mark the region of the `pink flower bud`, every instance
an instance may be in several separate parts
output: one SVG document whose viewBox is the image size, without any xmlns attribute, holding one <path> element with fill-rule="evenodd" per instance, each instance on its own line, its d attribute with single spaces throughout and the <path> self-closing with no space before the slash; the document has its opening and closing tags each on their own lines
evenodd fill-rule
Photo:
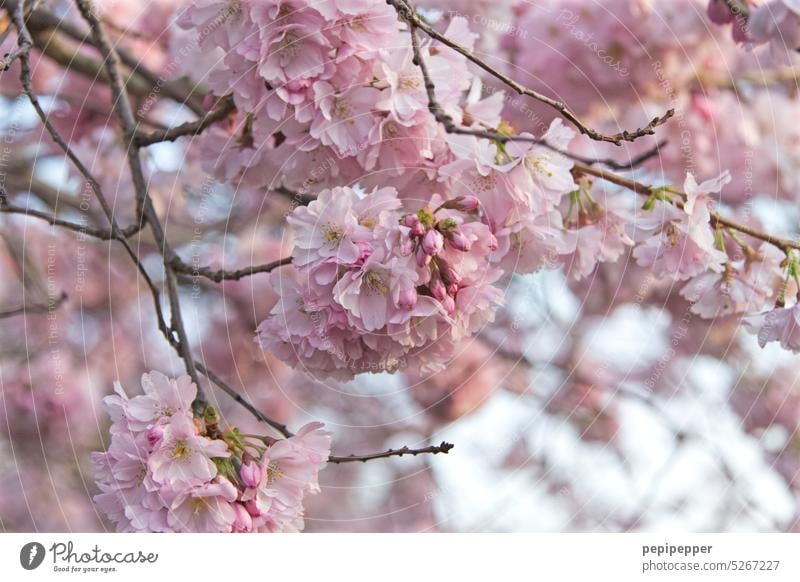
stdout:
<svg viewBox="0 0 800 582">
<path fill-rule="evenodd" d="M 429 229 L 425 234 L 423 238 L 422 247 L 427 254 L 432 256 L 438 254 L 443 249 L 444 241 L 443 235 L 438 231 L 434 229 Z"/>
<path fill-rule="evenodd" d="M 466 196 L 459 196 L 442 204 L 440 208 L 447 209 L 455 209 L 467 213 L 476 211 L 480 206 L 480 201 L 476 196 L 468 195 Z"/>
<path fill-rule="evenodd" d="M 447 292 L 446 288 L 440 277 L 434 277 L 431 281 L 428 286 L 431 293 L 433 297 L 440 301 L 441 301 L 447 296 Z"/>
<path fill-rule="evenodd" d="M 448 295 L 453 296 L 455 296 L 460 288 L 458 284 L 454 283 L 450 283 L 452 284 L 447 285 L 447 291 Z"/>
<path fill-rule="evenodd" d="M 244 506 L 248 514 L 252 517 L 261 517 L 262 513 L 254 500 L 250 500 L 245 502 Z"/>
<path fill-rule="evenodd" d="M 456 309 L 455 301 L 453 297 L 447 294 L 441 302 L 446 312 L 450 316 L 454 316 Z"/>
<path fill-rule="evenodd" d="M 473 212 L 477 210 L 480 206 L 480 200 L 475 196 L 468 195 L 466 196 L 462 196 L 456 199 L 458 204 L 457 209 L 463 212 Z"/>
<path fill-rule="evenodd" d="M 164 431 L 162 427 L 158 426 L 154 426 L 148 430 L 146 434 L 147 441 L 150 447 L 154 447 L 158 445 L 162 440 L 164 435 Z"/>
<path fill-rule="evenodd" d="M 243 463 L 239 471 L 242 482 L 247 488 L 255 488 L 260 484 L 263 476 L 263 470 L 259 464 L 254 461 L 249 461 L 244 463 Z"/>
<path fill-rule="evenodd" d="M 707 14 L 711 22 L 715 24 L 722 25 L 731 22 L 734 18 L 734 14 L 723 0 L 709 0 L 707 10 Z"/>
<path fill-rule="evenodd" d="M 438 264 L 441 277 L 443 281 L 446 285 L 455 284 L 457 285 L 461 283 L 462 277 L 458 274 L 454 268 L 449 262 L 439 259 Z"/>
<path fill-rule="evenodd" d="M 410 229 L 413 236 L 422 236 L 425 232 L 425 228 L 421 221 L 417 215 L 412 213 L 409 213 L 403 217 L 403 224 Z"/>
<path fill-rule="evenodd" d="M 252 531 L 253 524 L 251 515 L 245 507 L 239 503 L 232 504 L 236 515 L 232 528 L 234 532 L 247 532 Z"/>
<path fill-rule="evenodd" d="M 417 247 L 416 254 L 416 262 L 419 267 L 425 267 L 430 264 L 431 260 L 431 255 L 427 254 L 421 245 Z"/>
<path fill-rule="evenodd" d="M 405 289 L 401 289 L 399 296 L 398 303 L 399 307 L 406 310 L 410 310 L 415 308 L 417 303 L 418 295 L 416 288 L 412 287 L 409 287 Z"/>
<path fill-rule="evenodd" d="M 455 248 L 460 251 L 466 252 L 471 249 L 471 242 L 463 233 L 460 229 L 456 228 L 448 231 L 446 236 L 449 243 Z"/>
</svg>

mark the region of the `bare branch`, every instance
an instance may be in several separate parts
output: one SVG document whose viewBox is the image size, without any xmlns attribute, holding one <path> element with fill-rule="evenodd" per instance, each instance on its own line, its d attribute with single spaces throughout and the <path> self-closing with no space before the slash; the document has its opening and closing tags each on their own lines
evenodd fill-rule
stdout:
<svg viewBox="0 0 800 582">
<path fill-rule="evenodd" d="M 156 131 L 148 133 L 136 132 L 134 139 L 137 146 L 146 146 L 157 143 L 164 142 L 171 142 L 181 137 L 196 135 L 200 134 L 213 124 L 223 119 L 236 109 L 232 98 L 228 97 L 221 100 L 219 106 L 215 109 L 205 114 L 205 116 L 195 121 L 186 123 L 161 131 Z"/>
<path fill-rule="evenodd" d="M 179 257 L 175 256 L 170 260 L 170 265 L 174 271 L 185 274 L 204 277 L 218 283 L 224 280 L 238 280 L 259 273 L 266 273 L 282 266 L 292 263 L 292 257 L 286 257 L 269 263 L 247 267 L 233 271 L 219 270 L 214 270 L 206 266 L 194 267 L 185 263 Z"/>
<path fill-rule="evenodd" d="M 335 456 L 330 456 L 327 462 L 337 464 L 352 462 L 366 462 L 371 460 L 399 456 L 410 455 L 414 456 L 422 454 L 448 454 L 454 447 L 454 445 L 443 441 L 440 445 L 430 446 L 418 449 L 412 449 L 406 446 L 399 449 L 390 449 L 385 452 L 361 455 Z"/>
<path fill-rule="evenodd" d="M 88 236 L 102 240 L 114 240 L 117 238 L 110 229 L 103 229 L 61 219 L 55 216 L 33 209 L 25 208 L 9 204 L 0 192 L 0 212 L 5 213 L 22 215 L 43 220 L 54 226 L 62 227 L 79 233 Z M 141 226 L 135 224 L 119 231 L 123 237 L 127 238 L 137 233 L 141 230 Z"/>
<path fill-rule="evenodd" d="M 62 292 L 58 298 L 54 298 L 48 299 L 48 304 L 36 304 L 24 305 L 7 310 L 0 311 L 0 319 L 25 314 L 41 314 L 48 313 L 56 309 L 67 300 L 67 296 L 66 292 Z"/>
<path fill-rule="evenodd" d="M 0 71 L 8 70 L 13 62 L 17 59 L 28 54 L 33 44 L 33 40 L 30 34 L 25 27 L 24 23 L 25 15 L 24 13 L 25 9 L 24 0 L 20 0 L 16 7 L 9 10 L 11 18 L 17 28 L 18 34 L 18 44 L 17 48 L 13 50 L 0 61 Z"/>
</svg>

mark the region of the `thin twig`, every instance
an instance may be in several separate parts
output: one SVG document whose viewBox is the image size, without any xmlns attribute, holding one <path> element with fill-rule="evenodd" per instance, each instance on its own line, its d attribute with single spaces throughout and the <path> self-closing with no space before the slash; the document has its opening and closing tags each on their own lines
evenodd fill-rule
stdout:
<svg viewBox="0 0 800 582">
<path fill-rule="evenodd" d="M 0 198 L 0 212 L 5 213 L 22 215 L 43 220 L 54 226 L 58 226 L 88 236 L 102 240 L 116 240 L 116 237 L 110 229 L 104 229 L 64 220 L 44 212 L 29 208 L 25 208 L 8 204 L 1 195 Z M 120 230 L 122 237 L 128 238 L 142 230 L 140 225 L 135 224 Z"/>
<path fill-rule="evenodd" d="M 454 448 L 453 444 L 443 441 L 440 445 L 430 446 L 418 449 L 412 449 L 406 446 L 399 449 L 390 449 L 384 452 L 363 455 L 333 456 L 329 457 L 328 462 L 338 464 L 352 462 L 366 462 L 371 460 L 399 456 L 410 455 L 415 456 L 421 454 L 447 454 Z"/>
<path fill-rule="evenodd" d="M 25 13 L 25 5 L 24 0 L 20 0 L 16 7 L 10 10 L 12 22 L 14 22 L 18 32 L 18 44 L 17 48 L 13 50 L 0 61 L 0 71 L 8 70 L 13 62 L 17 59 L 29 53 L 30 49 L 33 45 L 33 39 L 27 30 L 24 25 Z"/>
<path fill-rule="evenodd" d="M 0 311 L 0 319 L 11 317 L 23 314 L 39 314 L 48 313 L 56 309 L 67 300 L 68 297 L 66 292 L 62 292 L 58 298 L 52 299 L 48 299 L 48 304 L 36 304 L 24 305 L 14 308 L 8 310 Z"/>
<path fill-rule="evenodd" d="M 181 137 L 196 135 L 200 134 L 213 124 L 223 119 L 236 109 L 232 98 L 226 98 L 222 100 L 217 108 L 209 112 L 203 117 L 195 121 L 189 122 L 164 130 L 147 133 L 141 132 L 136 132 L 134 139 L 137 146 L 146 146 L 163 142 L 171 142 Z"/>
<path fill-rule="evenodd" d="M 249 412 L 256 418 L 272 427 L 287 438 L 293 437 L 293 433 L 289 430 L 287 426 L 267 416 L 259 410 L 234 389 L 226 383 L 214 373 L 199 362 L 195 362 L 196 369 L 204 375 L 214 384 Z"/>
<path fill-rule="evenodd" d="M 251 266 L 232 271 L 222 270 L 214 270 L 209 267 L 203 266 L 195 267 L 184 262 L 179 257 L 175 256 L 170 260 L 170 265 L 174 271 L 184 274 L 203 277 L 218 283 L 224 280 L 237 280 L 259 273 L 267 273 L 282 266 L 292 263 L 292 257 L 287 257 L 264 264 Z"/>
</svg>

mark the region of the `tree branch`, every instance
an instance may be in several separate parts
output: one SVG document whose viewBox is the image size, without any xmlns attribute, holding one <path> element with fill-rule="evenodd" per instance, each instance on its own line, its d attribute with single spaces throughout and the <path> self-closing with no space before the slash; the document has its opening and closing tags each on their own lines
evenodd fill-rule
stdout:
<svg viewBox="0 0 800 582">
<path fill-rule="evenodd" d="M 147 133 L 136 131 L 134 139 L 136 145 L 141 147 L 163 142 L 171 142 L 181 137 L 200 134 L 213 124 L 223 119 L 236 109 L 232 98 L 227 97 L 222 99 L 217 108 L 207 113 L 201 118 L 195 121 L 185 123 L 165 130 Z"/>
<path fill-rule="evenodd" d="M 744 234 L 771 244 L 786 252 L 790 249 L 800 250 L 800 242 L 775 236 L 758 230 L 723 217 L 716 211 L 710 210 L 712 225 L 718 225 L 735 230 Z M 637 193 L 648 196 L 652 193 L 653 187 L 629 178 L 615 174 L 609 171 L 583 164 L 577 163 L 572 167 L 576 173 L 594 176 Z M 685 193 L 678 191 L 673 192 L 685 199 Z M 682 208 L 682 202 L 673 202 L 677 207 Z"/>
<path fill-rule="evenodd" d="M 206 266 L 194 267 L 184 262 L 178 256 L 174 256 L 170 262 L 170 266 L 177 272 L 189 275 L 200 276 L 204 277 L 218 283 L 224 280 L 237 280 L 259 273 L 266 273 L 282 266 L 292 263 L 292 257 L 287 257 L 261 265 L 255 265 L 232 271 L 221 270 L 214 270 Z"/>
<path fill-rule="evenodd" d="M 448 454 L 454 447 L 454 445 L 443 441 L 440 445 L 430 446 L 418 449 L 412 449 L 406 446 L 399 449 L 390 449 L 385 452 L 361 455 L 352 454 L 347 456 L 329 456 L 328 463 L 338 464 L 352 462 L 366 462 L 371 460 L 399 456 L 410 455 L 415 456 L 421 454 Z"/>
<path fill-rule="evenodd" d="M 58 298 L 48 299 L 48 304 L 38 304 L 24 305 L 7 310 L 0 311 L 0 319 L 11 317 L 23 314 L 39 314 L 48 313 L 56 309 L 68 299 L 66 292 L 62 292 Z"/>
</svg>

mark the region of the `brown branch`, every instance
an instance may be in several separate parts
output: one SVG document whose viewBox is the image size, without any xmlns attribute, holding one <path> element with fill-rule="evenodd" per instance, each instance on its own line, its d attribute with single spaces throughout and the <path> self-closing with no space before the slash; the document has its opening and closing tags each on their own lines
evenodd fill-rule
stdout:
<svg viewBox="0 0 800 582">
<path fill-rule="evenodd" d="M 62 292 L 58 298 L 48 299 L 48 304 L 36 304 L 24 305 L 14 308 L 8 310 L 0 311 L 0 319 L 25 314 L 41 314 L 48 313 L 56 309 L 68 299 L 66 292 Z"/>
<path fill-rule="evenodd" d="M 21 0 L 17 6 L 12 8 L 8 8 L 9 13 L 18 31 L 18 46 L 4 57 L 0 62 L 0 71 L 8 70 L 13 62 L 24 55 L 27 55 L 33 45 L 33 39 L 24 26 L 25 13 L 24 15 L 24 0 Z"/>
<path fill-rule="evenodd" d="M 384 452 L 363 455 L 333 456 L 329 457 L 328 462 L 338 464 L 352 462 L 366 462 L 371 460 L 399 456 L 410 455 L 415 456 L 421 454 L 447 454 L 454 448 L 453 444 L 443 441 L 440 445 L 430 446 L 418 449 L 412 449 L 406 446 L 399 449 L 390 449 Z"/>
<path fill-rule="evenodd" d="M 39 219 L 43 220 L 54 226 L 62 227 L 79 233 L 88 236 L 102 240 L 116 240 L 116 237 L 110 229 L 104 229 L 64 220 L 44 212 L 29 208 L 25 208 L 9 204 L 0 192 L 0 213 L 17 214 Z M 120 230 L 120 234 L 127 239 L 142 230 L 140 225 L 135 224 Z"/>
<path fill-rule="evenodd" d="M 649 196 L 653 192 L 653 187 L 623 176 L 592 166 L 592 163 L 618 164 L 612 160 L 595 160 L 585 159 L 584 162 L 577 162 L 573 164 L 573 172 L 580 174 L 592 175 L 615 184 L 629 189 L 637 193 Z M 771 244 L 785 251 L 792 249 L 800 250 L 800 243 L 771 235 L 721 216 L 718 212 L 710 209 L 711 221 L 712 225 L 718 225 L 735 230 Z M 421 53 L 416 35 L 417 24 L 415 20 L 409 20 L 411 39 L 414 56 L 414 63 L 419 66 L 422 74 L 431 112 L 438 118 L 444 114 L 435 97 L 435 87 Z M 654 149 L 646 152 L 632 161 L 640 163 L 643 157 L 647 159 L 658 152 L 659 144 Z M 449 124 L 444 121 L 445 130 L 452 133 L 458 131 L 451 119 Z M 486 139 L 496 139 L 496 132 L 486 132 L 476 131 L 475 134 L 485 134 Z M 674 202 L 675 206 L 682 207 L 682 202 Z M 681 192 L 676 193 L 685 199 L 685 194 Z M 571 155 L 563 151 L 564 155 Z"/>
<path fill-rule="evenodd" d="M 136 131 L 134 139 L 136 145 L 141 147 L 163 142 L 171 142 L 181 137 L 200 134 L 213 124 L 223 119 L 236 109 L 232 98 L 228 97 L 221 100 L 217 108 L 207 113 L 201 118 L 195 121 L 185 123 L 165 130 L 147 133 Z"/>
<path fill-rule="evenodd" d="M 195 362 L 196 369 L 204 375 L 214 384 L 259 420 L 267 424 L 282 434 L 286 439 L 294 435 L 286 425 L 278 422 L 264 414 L 234 389 L 226 383 L 214 373 L 199 362 Z"/>
<path fill-rule="evenodd" d="M 218 283 L 224 280 L 237 280 L 259 273 L 266 273 L 282 266 L 292 263 L 292 257 L 287 257 L 261 265 L 255 265 L 232 271 L 221 270 L 214 270 L 208 267 L 204 266 L 195 267 L 186 263 L 175 255 L 170 262 L 170 266 L 177 272 L 188 275 L 201 276 Z"/>
<path fill-rule="evenodd" d="M 584 124 L 563 102 L 550 98 L 515 81 L 511 78 L 497 70 L 471 51 L 441 34 L 419 17 L 413 9 L 403 0 L 386 0 L 388 4 L 394 7 L 400 18 L 408 23 L 413 42 L 415 42 L 415 31 L 418 27 L 429 36 L 454 50 L 509 87 L 519 94 L 530 97 L 555 109 L 583 134 L 596 141 L 608 142 L 619 146 L 623 141 L 632 142 L 641 137 L 654 134 L 655 128 L 664 123 L 675 114 L 671 108 L 663 116 L 654 118 L 648 125 L 633 131 L 625 131 L 615 134 L 604 134 L 593 129 Z M 415 63 L 421 67 L 422 60 L 417 49 L 415 56 Z"/>
</svg>

